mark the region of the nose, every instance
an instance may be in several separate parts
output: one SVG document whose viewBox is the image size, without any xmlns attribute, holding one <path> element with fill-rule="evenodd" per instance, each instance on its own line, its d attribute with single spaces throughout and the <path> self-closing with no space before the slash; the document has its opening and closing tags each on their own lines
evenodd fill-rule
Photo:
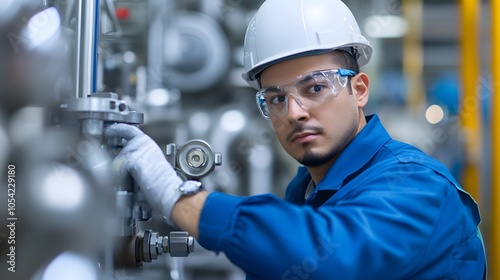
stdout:
<svg viewBox="0 0 500 280">
<path fill-rule="evenodd" d="M 287 118 L 291 121 L 297 121 L 307 119 L 309 114 L 303 103 L 302 103 L 300 99 L 293 94 L 289 94 L 288 96 L 287 113 Z"/>
</svg>

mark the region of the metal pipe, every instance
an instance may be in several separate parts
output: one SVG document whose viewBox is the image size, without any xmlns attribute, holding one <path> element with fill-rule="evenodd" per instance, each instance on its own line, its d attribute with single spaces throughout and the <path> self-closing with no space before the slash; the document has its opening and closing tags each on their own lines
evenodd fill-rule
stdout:
<svg viewBox="0 0 500 280">
<path fill-rule="evenodd" d="M 98 17 L 97 8 L 99 4 L 99 0 L 94 1 L 86 0 L 79 0 L 78 4 L 77 37 L 77 43 L 76 82 L 76 98 L 81 98 L 86 97 L 95 91 L 95 76 L 96 52 Z"/>
<path fill-rule="evenodd" d="M 480 187 L 481 181 L 479 167 L 481 156 L 481 142 L 480 115 L 479 111 L 480 105 L 480 100 L 477 95 L 478 83 L 480 75 L 479 66 L 479 53 L 478 42 L 480 42 L 479 35 L 479 24 L 480 0 L 462 0 L 460 5 L 461 21 L 460 29 L 461 55 L 461 76 L 463 93 L 462 96 L 460 117 L 461 115 L 462 129 L 465 137 L 466 159 L 462 182 L 461 182 L 464 187 L 478 203 L 481 207 Z"/>
<path fill-rule="evenodd" d="M 491 49 L 492 89 L 492 96 L 491 137 L 491 152 L 492 156 L 491 169 L 491 228 L 490 241 L 489 274 L 489 279 L 500 279 L 500 266 L 494 264 L 500 263 L 500 174 L 497 170 L 500 170 L 500 149 L 498 146 L 500 139 L 500 110 L 500 97 L 497 95 L 500 94 L 500 18 L 500 0 L 493 0 L 491 3 L 491 25 L 492 29 L 491 38 L 492 45 Z"/>
<path fill-rule="evenodd" d="M 411 110 L 413 113 L 417 112 L 425 103 L 425 92 L 422 86 L 423 82 L 423 55 L 422 32 L 423 10 L 423 0 L 403 0 L 402 5 L 403 13 L 408 22 L 408 31 L 403 39 L 403 69 L 406 81 L 407 81 L 407 92 L 408 96 L 407 103 L 407 108 Z"/>
<path fill-rule="evenodd" d="M 173 16 L 176 6 L 175 1 L 169 0 L 149 0 L 149 7 L 148 16 L 150 24 L 148 28 L 147 57 L 147 87 L 146 91 L 149 93 L 152 89 L 165 88 L 164 79 L 164 51 L 167 47 L 163 39 L 165 35 L 165 30 L 171 26 L 174 20 Z"/>
<path fill-rule="evenodd" d="M 164 35 L 164 27 L 163 16 L 165 3 L 160 0 L 151 0 L 149 3 L 149 16 L 150 20 L 148 41 L 147 72 L 148 76 L 147 81 L 147 92 L 157 88 L 163 88 L 163 57 L 164 43 L 162 39 Z"/>
</svg>

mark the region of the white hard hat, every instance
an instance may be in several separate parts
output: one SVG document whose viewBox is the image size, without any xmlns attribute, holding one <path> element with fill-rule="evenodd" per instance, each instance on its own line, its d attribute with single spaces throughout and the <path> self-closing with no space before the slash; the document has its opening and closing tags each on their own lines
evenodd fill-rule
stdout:
<svg viewBox="0 0 500 280">
<path fill-rule="evenodd" d="M 328 52 L 337 49 L 347 49 L 351 48 L 355 50 L 359 66 L 363 66 L 370 60 L 372 49 L 367 39 L 361 34 L 360 29 L 352 13 L 342 1 L 338 0 L 267 0 L 262 5 L 252 19 L 247 29 L 244 44 L 244 72 L 242 76 L 250 86 L 259 89 L 260 85 L 258 78 L 258 74 L 268 67 L 279 62 L 303 56 Z"/>
</svg>

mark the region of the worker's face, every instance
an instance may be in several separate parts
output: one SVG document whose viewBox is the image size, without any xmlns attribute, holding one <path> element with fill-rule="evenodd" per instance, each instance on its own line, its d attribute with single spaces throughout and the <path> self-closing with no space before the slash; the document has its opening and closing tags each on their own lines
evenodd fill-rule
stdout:
<svg viewBox="0 0 500 280">
<path fill-rule="evenodd" d="M 327 102 L 312 108 L 305 109 L 298 104 L 294 98 L 289 97 L 287 114 L 279 118 L 271 118 L 272 125 L 281 144 L 290 155 L 305 166 L 319 166 L 334 160 L 338 154 L 356 135 L 366 123 L 362 109 L 368 100 L 368 77 L 363 72 L 351 78 L 351 82 L 334 98 Z M 279 63 L 268 68 L 261 73 L 261 86 L 268 87 L 279 84 L 293 79 L 298 76 L 318 70 L 336 69 L 340 67 L 334 61 L 332 52 L 323 55 L 308 56 Z M 351 87 L 352 93 L 351 95 L 347 87 Z"/>
</svg>

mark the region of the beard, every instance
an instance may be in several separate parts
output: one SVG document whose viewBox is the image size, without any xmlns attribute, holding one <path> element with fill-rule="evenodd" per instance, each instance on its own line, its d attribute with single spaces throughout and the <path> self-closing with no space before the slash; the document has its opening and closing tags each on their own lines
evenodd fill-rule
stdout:
<svg viewBox="0 0 500 280">
<path fill-rule="evenodd" d="M 323 154 L 317 153 L 311 151 L 307 151 L 303 156 L 297 159 L 296 160 L 301 164 L 307 167 L 315 167 L 320 166 L 326 163 L 337 156 L 340 152 L 341 150 L 334 147 L 329 151 L 328 152 Z"/>
<path fill-rule="evenodd" d="M 304 143 L 303 147 L 306 151 L 302 156 L 296 159 L 299 163 L 307 167 L 315 167 L 320 166 L 324 164 L 337 157 L 354 138 L 357 134 L 357 127 L 356 123 L 353 118 L 353 124 L 349 128 L 349 129 L 339 140 L 337 145 L 333 145 L 327 152 L 323 153 L 318 153 L 308 149 L 309 143 Z"/>
</svg>

